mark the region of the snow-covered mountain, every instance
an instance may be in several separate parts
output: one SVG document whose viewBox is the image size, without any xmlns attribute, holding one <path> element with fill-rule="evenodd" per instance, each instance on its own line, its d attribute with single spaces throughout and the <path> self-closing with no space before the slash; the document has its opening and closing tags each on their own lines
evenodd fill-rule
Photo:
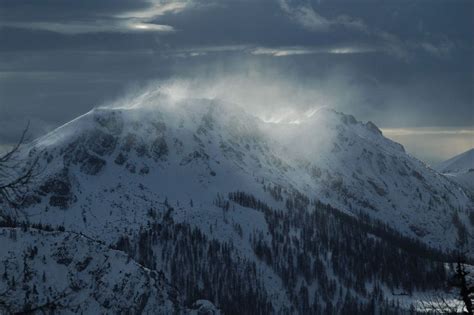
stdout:
<svg viewBox="0 0 474 315">
<path fill-rule="evenodd" d="M 444 174 L 449 178 L 458 183 L 469 191 L 474 196 L 474 148 L 467 151 L 438 164 L 433 167 L 436 170 Z"/>
<path fill-rule="evenodd" d="M 18 208 L 1 207 L 2 215 L 11 221 L 59 227 L 69 233 L 79 233 L 102 244 L 93 250 L 88 240 L 59 233 L 19 232 L 22 243 L 13 255 L 22 255 L 21 250 L 42 241 L 41 250 L 53 253 L 62 242 L 78 248 L 77 261 L 64 269 L 72 268 L 91 252 L 103 252 L 93 260 L 98 264 L 104 255 L 116 258 L 125 271 L 132 267 L 137 286 L 150 279 L 150 273 L 162 271 L 165 279 L 148 295 L 162 294 L 162 308 L 190 309 L 195 302 L 205 298 L 227 313 L 239 313 L 245 304 L 252 313 L 323 313 L 350 310 L 368 311 L 372 300 L 380 301 L 381 308 L 395 308 L 395 300 L 404 308 L 417 301 L 415 292 L 436 289 L 446 273 L 444 265 L 434 258 L 460 246 L 473 246 L 470 200 L 459 186 L 404 152 L 402 146 L 384 137 L 374 123 L 361 123 L 353 117 L 325 109 L 314 112 L 298 121 L 277 124 L 265 122 L 247 113 L 237 105 L 206 99 L 174 99 L 160 92 L 144 94 L 124 106 L 97 108 L 35 141 L 23 151 L 24 157 L 40 155 L 40 173 L 23 205 Z M 168 298 L 170 284 L 176 287 L 181 299 Z M 107 271 L 118 282 L 122 281 L 118 266 Z M 81 298 L 89 298 L 98 287 L 92 287 L 82 293 Z M 127 253 L 137 264 L 129 263 L 117 250 Z M 3 251 L 0 260 L 4 262 L 10 259 Z M 156 300 L 149 300 L 150 307 L 155 307 Z"/>
<path fill-rule="evenodd" d="M 466 151 L 434 166 L 434 169 L 442 173 L 463 173 L 471 171 L 474 171 L 474 148 Z"/>
</svg>

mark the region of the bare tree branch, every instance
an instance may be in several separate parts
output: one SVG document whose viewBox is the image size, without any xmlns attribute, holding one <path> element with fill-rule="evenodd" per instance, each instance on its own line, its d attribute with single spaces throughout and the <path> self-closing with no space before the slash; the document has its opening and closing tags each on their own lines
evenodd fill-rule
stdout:
<svg viewBox="0 0 474 315">
<path fill-rule="evenodd" d="M 26 139 L 26 135 L 29 128 L 29 123 L 28 123 L 16 145 L 6 153 L 0 157 L 0 201 L 5 201 L 11 206 L 15 208 L 24 203 L 29 188 L 29 184 L 34 176 L 35 178 L 39 159 L 39 155 L 33 158 L 26 158 L 19 156 L 20 149 Z"/>
<path fill-rule="evenodd" d="M 24 143 L 28 129 L 29 129 L 30 122 L 28 121 L 27 125 L 23 131 L 21 136 L 19 140 L 13 148 L 8 152 L 2 156 L 0 158 L 0 163 L 4 163 L 10 160 L 13 155 L 19 150 L 20 146 Z"/>
</svg>

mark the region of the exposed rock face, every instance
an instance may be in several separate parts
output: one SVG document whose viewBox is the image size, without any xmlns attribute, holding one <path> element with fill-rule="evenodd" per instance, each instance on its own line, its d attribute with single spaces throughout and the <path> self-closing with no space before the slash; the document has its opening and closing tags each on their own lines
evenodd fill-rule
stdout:
<svg viewBox="0 0 474 315">
<path fill-rule="evenodd" d="M 90 175 L 96 175 L 105 167 L 106 163 L 106 161 L 99 158 L 95 156 L 89 155 L 82 163 L 80 169 L 83 173 Z"/>
<path fill-rule="evenodd" d="M 377 134 L 382 135 L 382 134 L 381 130 L 372 122 L 370 121 L 368 122 L 367 122 L 365 126 L 371 131 Z"/>
<path fill-rule="evenodd" d="M 100 156 L 109 155 L 114 151 L 117 142 L 117 138 L 112 135 L 98 130 L 93 130 L 95 131 L 91 132 L 86 141 L 85 146 L 92 151 Z"/>
<path fill-rule="evenodd" d="M 168 146 L 165 139 L 161 137 L 160 137 L 153 141 L 153 142 L 151 146 L 151 151 L 154 158 L 156 160 L 162 159 L 166 157 L 169 151 Z"/>
<path fill-rule="evenodd" d="M 46 196 L 49 195 L 49 205 L 53 207 L 57 207 L 61 209 L 66 209 L 76 200 L 76 196 L 74 195 L 72 186 L 69 175 L 69 170 L 66 168 L 47 179 L 39 188 L 40 195 Z"/>
</svg>

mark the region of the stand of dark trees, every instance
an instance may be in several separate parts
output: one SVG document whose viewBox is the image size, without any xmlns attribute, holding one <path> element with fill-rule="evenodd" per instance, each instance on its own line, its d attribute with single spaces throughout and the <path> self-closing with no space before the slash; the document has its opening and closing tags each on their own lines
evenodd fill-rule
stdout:
<svg viewBox="0 0 474 315">
<path fill-rule="evenodd" d="M 140 230 L 137 238 L 131 239 L 126 236 L 121 237 L 115 247 L 128 253 L 146 267 L 153 269 L 159 268 L 168 272 L 170 276 L 169 280 L 182 294 L 186 304 L 190 307 L 197 299 L 208 299 L 217 305 L 224 314 L 269 314 L 273 313 L 272 305 L 258 274 L 256 264 L 243 258 L 237 257 L 233 244 L 210 239 L 198 229 L 184 223 L 175 223 L 170 213 L 174 210 L 170 207 L 167 212 L 161 219 L 155 214 L 155 221 Z"/>
<path fill-rule="evenodd" d="M 260 211 L 264 214 L 270 235 L 265 235 L 260 231 L 254 231 L 249 237 L 255 254 L 280 276 L 292 303 L 280 312 L 284 314 L 388 314 L 417 313 L 413 310 L 407 311 L 384 296 L 384 290 L 391 290 L 394 294 L 409 295 L 416 290 L 444 289 L 448 276 L 443 263 L 455 259 L 449 254 L 426 246 L 420 242 L 405 237 L 385 224 L 370 220 L 366 215 L 359 218 L 343 213 L 329 205 L 314 201 L 298 193 L 293 194 L 285 200 L 286 210 L 277 210 L 250 194 L 242 192 L 232 192 L 225 198 L 218 195 L 214 203 L 226 212 L 233 211 L 232 203 Z M 231 241 L 225 242 L 209 239 L 202 231 L 185 223 L 176 223 L 172 218 L 173 209 L 166 203 L 168 210 L 160 214 L 150 209 L 152 219 L 149 225 L 141 229 L 137 236 L 123 236 L 117 243 L 116 248 L 125 251 L 145 266 L 155 269 L 159 266 L 171 275 L 170 280 L 182 294 L 189 305 L 197 299 L 210 299 L 226 314 L 267 314 L 276 312 L 271 300 L 266 291 L 255 263 L 239 256 Z"/>
<path fill-rule="evenodd" d="M 382 289 L 377 285 L 367 285 L 375 283 L 383 284 L 394 293 L 402 295 L 409 295 L 416 290 L 444 289 L 447 279 L 447 273 L 443 262 L 455 260 L 451 254 L 430 248 L 418 241 L 405 237 L 385 224 L 370 220 L 368 216 L 351 216 L 318 201 L 311 201 L 305 196 L 296 192 L 286 199 L 286 211 L 273 209 L 264 202 L 249 194 L 242 192 L 233 192 L 228 195 L 228 199 L 244 207 L 255 209 L 263 212 L 271 235 L 271 240 L 261 232 L 254 231 L 251 240 L 256 255 L 265 262 L 281 277 L 299 314 L 327 314 L 336 313 L 367 314 L 377 312 L 383 314 L 399 313 L 404 312 L 398 306 L 386 300 Z M 343 287 L 351 289 L 346 291 Z"/>
</svg>

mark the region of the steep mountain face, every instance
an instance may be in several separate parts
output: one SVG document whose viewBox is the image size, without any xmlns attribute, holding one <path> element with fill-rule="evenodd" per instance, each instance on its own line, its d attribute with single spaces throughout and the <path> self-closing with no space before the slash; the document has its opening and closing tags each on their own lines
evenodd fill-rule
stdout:
<svg viewBox="0 0 474 315">
<path fill-rule="evenodd" d="M 451 223 L 451 217 L 455 211 L 460 210 L 461 216 L 467 214 L 469 200 L 459 188 L 428 168 L 424 163 L 406 154 L 402 146 L 384 137 L 379 129 L 371 122 L 364 124 L 357 121 L 353 117 L 330 111 L 316 112 L 312 117 L 297 125 L 283 126 L 282 135 L 286 147 L 298 158 L 303 157 L 307 158 L 300 165 L 306 171 L 307 185 L 311 187 L 306 193 L 349 213 L 366 215 L 386 223 L 408 236 L 417 238 L 432 246 L 444 248 L 452 248 L 456 241 L 456 232 Z"/>
<path fill-rule="evenodd" d="M 12 221 L 59 226 L 67 232 L 81 233 L 112 248 L 126 253 L 139 264 L 135 266 L 138 279 L 146 279 L 140 266 L 164 273 L 167 282 L 176 286 L 183 302 L 170 302 L 164 296 L 161 307 L 190 307 L 201 299 L 210 300 L 226 314 L 240 313 L 247 304 L 249 313 L 289 313 L 374 312 L 373 303 L 387 309 L 408 308 L 417 301 L 417 293 L 438 288 L 446 276 L 445 266 L 433 257 L 460 246 L 472 246 L 472 224 L 469 220 L 469 198 L 457 185 L 406 154 L 401 146 L 385 138 L 374 124 L 357 122 L 355 118 L 328 110 L 321 110 L 298 122 L 276 124 L 266 123 L 246 113 L 237 106 L 212 100 L 192 99 L 174 100 L 164 94 L 143 94 L 128 106 L 95 109 L 34 142 L 23 151 L 24 157 L 40 155 L 40 173 L 23 205 L 18 208 L 1 207 L 2 215 Z M 62 242 L 66 236 L 55 233 L 24 238 L 30 242 L 57 238 Z M 158 291 L 165 296 L 167 291 L 162 284 L 148 295 L 155 296 Z M 85 247 L 84 240 L 72 238 L 72 247 Z"/>
<path fill-rule="evenodd" d="M 444 174 L 450 179 L 456 182 L 466 189 L 470 194 L 474 195 L 474 148 L 467 151 L 434 166 L 433 168 L 439 172 Z"/>
</svg>

